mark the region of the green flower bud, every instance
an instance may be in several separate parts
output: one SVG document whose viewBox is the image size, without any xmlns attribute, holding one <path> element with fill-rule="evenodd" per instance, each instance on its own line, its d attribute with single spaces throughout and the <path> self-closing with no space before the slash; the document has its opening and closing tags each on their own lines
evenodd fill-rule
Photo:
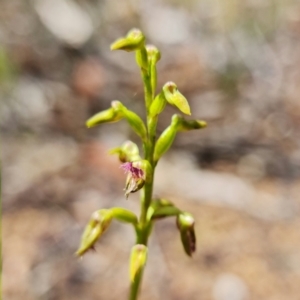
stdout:
<svg viewBox="0 0 300 300">
<path fill-rule="evenodd" d="M 147 73 L 148 65 L 148 61 L 147 52 L 144 46 L 142 47 L 136 51 L 136 61 L 138 65 L 143 71 Z"/>
<path fill-rule="evenodd" d="M 127 120 L 129 124 L 136 133 L 136 134 L 140 136 L 143 141 L 146 141 L 147 139 L 147 131 L 144 123 L 140 117 L 136 114 L 133 112 L 129 110 L 127 110 L 123 113 L 125 113 L 125 117 Z"/>
<path fill-rule="evenodd" d="M 121 38 L 115 41 L 111 46 L 111 50 L 124 50 L 129 52 L 131 51 L 135 51 L 139 49 L 144 46 L 145 37 L 142 32 L 138 29 L 133 29 L 128 32 L 128 33 L 125 38 Z"/>
<path fill-rule="evenodd" d="M 177 115 L 173 115 L 171 125 L 166 128 L 158 139 L 155 146 L 154 155 L 154 161 L 157 162 L 165 152 L 169 149 L 173 142 L 177 132 L 179 123 L 181 118 Z"/>
<path fill-rule="evenodd" d="M 208 124 L 204 121 L 200 120 L 186 120 L 182 118 L 178 127 L 178 131 L 187 131 L 197 129 L 201 129 L 206 127 L 207 125 Z"/>
<path fill-rule="evenodd" d="M 137 277 L 145 266 L 146 264 L 147 258 L 147 254 L 148 250 L 146 246 L 142 244 L 137 244 L 132 247 L 130 259 L 130 263 L 129 274 L 131 282 L 134 282 Z"/>
<path fill-rule="evenodd" d="M 90 249 L 93 249 L 94 245 L 100 237 L 103 234 L 110 224 L 113 216 L 111 211 L 107 209 L 102 209 L 93 213 L 91 218 L 83 233 L 80 246 L 76 253 L 76 255 L 81 256 Z"/>
<path fill-rule="evenodd" d="M 160 60 L 161 56 L 159 51 L 155 46 L 151 45 L 147 45 L 146 48 L 148 59 L 150 75 L 151 86 L 152 88 L 152 97 L 153 99 L 155 94 L 157 83 L 157 72 L 156 65 L 159 60 Z"/>
<path fill-rule="evenodd" d="M 175 83 L 171 82 L 167 82 L 163 87 L 163 89 L 164 95 L 167 101 L 172 105 L 176 106 L 179 110 L 188 115 L 191 115 L 190 108 L 187 99 L 179 92 L 177 87 Z"/>
<path fill-rule="evenodd" d="M 149 221 L 152 219 L 161 218 L 173 215 L 174 217 L 175 210 L 178 210 L 179 212 L 177 214 L 181 212 L 175 207 L 173 203 L 166 199 L 154 199 L 156 200 L 152 200 L 150 207 L 148 208 L 147 215 L 147 220 Z"/>
<path fill-rule="evenodd" d="M 100 124 L 105 123 L 109 123 L 116 122 L 122 119 L 122 114 L 121 114 L 117 112 L 112 108 L 110 108 L 108 109 L 103 111 L 99 113 L 98 113 L 89 119 L 87 120 L 86 125 L 89 128 L 94 127 Z"/>
<path fill-rule="evenodd" d="M 146 48 L 149 61 L 150 61 L 156 64 L 161 58 L 161 55 L 159 50 L 153 45 L 146 45 Z"/>
<path fill-rule="evenodd" d="M 180 232 L 181 240 L 182 244 L 187 255 L 190 256 L 195 252 L 196 248 L 196 238 L 194 228 L 194 224 L 195 222 L 193 216 L 190 214 L 185 212 L 180 214 L 179 214 L 177 218 L 177 225 Z"/>
<path fill-rule="evenodd" d="M 143 141 L 146 141 L 147 137 L 147 131 L 144 123 L 140 117 L 135 113 L 129 110 L 119 101 L 113 101 L 112 104 L 113 109 L 124 117 L 135 132 L 135 133 L 141 137 Z"/>
<path fill-rule="evenodd" d="M 152 219 L 158 219 L 167 217 L 176 216 L 181 213 L 181 210 L 174 206 L 165 206 L 163 207 L 157 208 L 154 212 L 152 216 Z"/>
<path fill-rule="evenodd" d="M 161 93 L 157 95 L 151 104 L 150 109 L 150 117 L 154 117 L 158 115 L 162 112 L 165 107 L 167 102 L 165 97 L 164 96 L 164 95 L 161 91 Z"/>
<path fill-rule="evenodd" d="M 132 212 L 126 209 L 118 207 L 117 207 L 110 209 L 114 218 L 122 222 L 129 223 L 133 224 L 135 226 L 138 222 L 137 216 Z"/>
<path fill-rule="evenodd" d="M 139 150 L 137 145 L 134 143 L 130 141 L 125 141 L 127 142 L 123 143 L 121 147 L 118 147 L 110 150 L 109 153 L 112 154 L 118 154 L 119 156 L 119 160 L 124 163 L 127 162 L 139 160 L 141 160 L 141 158 L 139 154 Z"/>
</svg>

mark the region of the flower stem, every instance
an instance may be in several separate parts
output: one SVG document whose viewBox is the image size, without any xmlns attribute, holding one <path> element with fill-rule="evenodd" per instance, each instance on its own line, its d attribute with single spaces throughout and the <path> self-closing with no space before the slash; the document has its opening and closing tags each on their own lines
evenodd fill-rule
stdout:
<svg viewBox="0 0 300 300">
<path fill-rule="evenodd" d="M 155 144 L 156 133 L 157 117 L 153 118 L 150 118 L 149 113 L 150 105 L 153 100 L 152 91 L 151 80 L 149 74 L 146 70 L 142 69 L 141 74 L 143 79 L 144 87 L 146 109 L 147 115 L 147 119 L 148 141 L 144 145 L 145 159 L 148 160 L 152 167 L 152 174 L 150 174 L 151 180 L 150 182 L 146 182 L 144 187 L 141 193 L 141 211 L 139 223 L 139 229 L 137 232 L 137 244 L 142 244 L 147 246 L 149 234 L 150 234 L 150 227 L 149 220 L 147 220 L 147 212 L 152 200 L 153 183 L 154 177 L 155 165 L 153 160 L 153 156 Z M 137 276 L 134 282 L 131 283 L 130 294 L 129 300 L 135 300 L 137 299 L 142 280 L 143 274 L 143 268 Z"/>
</svg>

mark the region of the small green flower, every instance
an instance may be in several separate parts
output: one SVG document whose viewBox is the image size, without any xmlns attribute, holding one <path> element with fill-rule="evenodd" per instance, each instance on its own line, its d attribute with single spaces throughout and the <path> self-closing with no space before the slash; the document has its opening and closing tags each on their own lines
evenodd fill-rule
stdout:
<svg viewBox="0 0 300 300">
<path fill-rule="evenodd" d="M 157 141 L 155 146 L 154 155 L 154 161 L 157 162 L 161 157 L 164 153 L 166 153 L 171 146 L 175 138 L 180 120 L 180 117 L 177 115 L 173 115 L 171 123 L 163 132 Z"/>
<path fill-rule="evenodd" d="M 200 120 L 186 120 L 182 118 L 181 119 L 179 123 L 178 130 L 179 131 L 188 131 L 196 129 L 201 129 L 206 127 L 207 125 L 208 124 L 204 121 Z"/>
<path fill-rule="evenodd" d="M 145 182 L 144 177 L 144 173 L 141 169 L 134 167 L 132 162 L 127 162 L 121 165 L 121 166 L 127 175 L 126 183 L 125 188 L 125 195 L 127 199 L 129 195 L 129 194 L 135 192 L 139 190 L 144 186 Z"/>
<path fill-rule="evenodd" d="M 173 203 L 166 199 L 154 199 L 156 200 L 152 200 L 151 206 L 149 208 L 147 214 L 147 220 L 152 220 L 159 219 L 167 217 L 176 216 L 181 212 Z"/>
<path fill-rule="evenodd" d="M 195 234 L 194 227 L 195 222 L 193 216 L 190 214 L 185 212 L 180 214 L 179 214 L 177 218 L 177 225 L 180 232 L 180 233 L 182 244 L 187 255 L 190 256 L 196 251 L 196 238 Z"/>
<path fill-rule="evenodd" d="M 138 29 L 133 29 L 128 32 L 128 33 L 125 38 L 121 38 L 115 41 L 111 46 L 111 50 L 124 50 L 128 52 L 137 50 L 144 46 L 145 37 L 142 32 Z"/>
<path fill-rule="evenodd" d="M 93 249 L 94 245 L 101 236 L 106 230 L 110 224 L 113 217 L 113 215 L 111 211 L 107 209 L 102 209 L 93 213 L 91 218 L 83 233 L 80 246 L 76 253 L 76 255 L 81 256 L 90 249 Z"/>
<path fill-rule="evenodd" d="M 121 147 L 114 148 L 109 151 L 110 154 L 118 154 L 119 158 L 120 161 L 124 163 L 127 162 L 141 160 L 141 158 L 139 154 L 139 149 L 137 145 L 131 141 L 127 141 L 123 143 Z"/>
<path fill-rule="evenodd" d="M 152 174 L 151 170 L 151 166 L 148 161 L 144 160 L 140 160 L 140 161 L 131 162 L 127 162 L 121 165 L 121 166 L 127 175 L 126 183 L 125 188 L 125 195 L 127 199 L 129 195 L 129 194 L 135 192 L 139 190 L 144 186 L 145 182 L 149 182 L 151 179 Z"/>
<path fill-rule="evenodd" d="M 161 56 L 160 52 L 155 46 L 151 45 L 146 45 L 146 49 L 148 58 L 149 68 L 150 77 L 152 90 L 152 98 L 154 98 L 157 84 L 157 74 L 156 65 L 159 60 L 160 60 Z"/>
<path fill-rule="evenodd" d="M 108 109 L 98 113 L 92 117 L 87 120 L 86 125 L 89 129 L 90 128 L 94 127 L 103 123 L 109 123 L 116 122 L 122 119 L 122 117 L 123 117 L 121 113 L 116 111 L 115 109 L 111 107 L 111 108 Z"/>
<path fill-rule="evenodd" d="M 172 105 L 176 106 L 179 110 L 188 115 L 191 115 L 191 113 L 189 105 L 187 100 L 179 91 L 175 83 L 170 81 L 171 82 L 167 82 L 163 87 L 163 89 L 164 95 L 167 101 Z"/>
<path fill-rule="evenodd" d="M 156 96 L 151 104 L 150 109 L 150 117 L 152 117 L 152 118 L 159 115 L 164 109 L 166 105 L 167 102 L 163 92 L 161 92 Z"/>
</svg>

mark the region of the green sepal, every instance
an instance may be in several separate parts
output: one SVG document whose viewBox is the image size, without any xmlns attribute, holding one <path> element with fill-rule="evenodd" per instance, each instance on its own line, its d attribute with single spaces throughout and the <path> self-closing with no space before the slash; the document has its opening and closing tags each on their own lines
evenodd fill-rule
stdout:
<svg viewBox="0 0 300 300">
<path fill-rule="evenodd" d="M 78 250 L 76 251 L 76 255 L 81 256 L 85 253 L 90 249 L 92 249 L 97 241 L 106 230 L 110 224 L 113 217 L 111 210 L 107 209 L 103 209 L 96 211 L 93 213 L 89 222 L 85 229 L 81 239 L 81 243 Z"/>
<path fill-rule="evenodd" d="M 139 154 L 139 149 L 137 145 L 131 141 L 127 141 L 123 143 L 121 147 L 117 147 L 110 150 L 109 153 L 112 154 L 116 154 L 119 156 L 119 160 L 124 163 L 125 162 L 130 162 L 134 161 L 141 160 L 141 158 Z"/>
<path fill-rule="evenodd" d="M 179 131 L 187 131 L 191 130 L 200 129 L 207 127 L 207 123 L 205 121 L 201 120 L 186 120 L 182 118 L 181 119 L 179 123 L 178 130 Z"/>
<path fill-rule="evenodd" d="M 142 47 L 136 51 L 136 61 L 139 67 L 146 72 L 147 72 L 148 66 L 148 61 L 147 52 L 144 46 Z"/>
<path fill-rule="evenodd" d="M 187 100 L 179 91 L 175 83 L 170 81 L 171 82 L 167 82 L 163 87 L 163 89 L 164 95 L 167 101 L 172 105 L 176 106 L 179 110 L 188 115 L 191 115 L 191 113 L 189 105 Z"/>
<path fill-rule="evenodd" d="M 129 124 L 136 133 L 136 134 L 140 136 L 143 141 L 146 141 L 147 139 L 147 131 L 144 123 L 140 117 L 136 114 L 133 112 L 129 110 L 126 110 L 125 113 L 125 117 L 127 120 Z"/>
<path fill-rule="evenodd" d="M 159 60 L 160 60 L 161 56 L 160 52 L 155 46 L 151 45 L 146 45 L 147 55 L 148 55 L 148 59 L 149 67 L 148 65 L 149 71 L 151 84 L 152 92 L 152 98 L 154 98 L 156 88 L 157 84 L 157 72 L 156 65 Z"/>
<path fill-rule="evenodd" d="M 89 129 L 90 128 L 94 127 L 103 123 L 109 123 L 116 122 L 122 119 L 122 114 L 121 114 L 117 112 L 112 108 L 110 108 L 108 109 L 98 113 L 92 117 L 87 120 L 86 125 Z"/>
<path fill-rule="evenodd" d="M 112 106 L 116 112 L 120 113 L 127 121 L 132 128 L 138 136 L 140 136 L 143 141 L 147 141 L 147 131 L 144 123 L 142 119 L 135 113 L 129 110 L 119 101 L 112 101 Z"/>
<path fill-rule="evenodd" d="M 143 172 L 143 178 L 145 181 L 145 182 L 149 183 L 151 182 L 153 178 L 153 174 L 152 167 L 148 160 L 138 160 L 140 161 L 136 161 L 132 162 L 132 166 L 136 168 L 141 169 Z"/>
<path fill-rule="evenodd" d="M 153 62 L 155 64 L 161 59 L 161 55 L 159 50 L 158 49 L 158 48 L 153 45 L 146 45 L 146 48 L 149 61 Z"/>
<path fill-rule="evenodd" d="M 152 216 L 152 219 L 158 219 L 168 217 L 176 216 L 181 213 L 181 210 L 174 206 L 164 206 L 166 207 L 161 207 L 155 210 Z"/>
<path fill-rule="evenodd" d="M 145 38 L 145 37 L 142 32 L 138 29 L 131 29 L 125 37 L 118 39 L 111 45 L 110 49 L 113 50 L 124 50 L 128 52 L 135 51 L 139 49 L 144 46 Z"/>
<path fill-rule="evenodd" d="M 144 184 L 145 184 L 145 180 L 141 178 L 135 178 L 130 174 L 128 174 L 126 180 L 125 189 L 124 187 L 125 192 L 125 196 L 127 200 L 128 198 L 130 193 L 134 193 L 143 188 Z"/>
<path fill-rule="evenodd" d="M 165 107 L 167 102 L 163 92 L 162 92 L 156 96 L 151 104 L 150 109 L 150 117 L 154 117 L 158 115 L 162 112 Z"/>
<path fill-rule="evenodd" d="M 133 224 L 134 226 L 138 223 L 138 219 L 136 215 L 132 212 L 126 209 L 119 207 L 115 207 L 110 209 L 112 213 L 113 217 L 114 218 L 122 222 L 129 223 Z"/>
<path fill-rule="evenodd" d="M 154 153 L 154 161 L 157 162 L 161 157 L 164 153 L 166 153 L 171 146 L 178 130 L 178 126 L 180 121 L 180 117 L 177 115 L 173 115 L 171 123 L 163 132 L 156 142 Z"/>
<path fill-rule="evenodd" d="M 144 245 L 142 244 L 137 244 L 132 247 L 130 258 L 129 272 L 129 276 L 132 283 L 135 281 L 137 277 L 146 265 L 148 248 Z"/>
<path fill-rule="evenodd" d="M 147 220 L 149 221 L 152 219 L 156 219 L 170 216 L 174 216 L 178 215 L 181 211 L 176 207 L 175 207 L 173 203 L 166 199 L 153 199 L 149 208 L 148 207 L 147 216 Z"/>
<path fill-rule="evenodd" d="M 180 232 L 181 241 L 185 252 L 188 256 L 192 256 L 192 255 L 196 250 L 196 238 L 194 228 L 194 224 L 195 222 L 193 216 L 190 214 L 185 212 L 180 214 L 179 214 L 176 221 L 177 222 L 177 226 Z"/>
</svg>

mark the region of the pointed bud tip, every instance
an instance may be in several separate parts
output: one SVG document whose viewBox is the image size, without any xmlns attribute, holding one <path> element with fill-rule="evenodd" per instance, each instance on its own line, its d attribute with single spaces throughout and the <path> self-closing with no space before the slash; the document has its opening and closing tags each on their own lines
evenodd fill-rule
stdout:
<svg viewBox="0 0 300 300">
<path fill-rule="evenodd" d="M 91 126 L 89 121 L 88 120 L 85 124 L 87 128 L 91 128 L 93 126 Z"/>
<path fill-rule="evenodd" d="M 208 125 L 206 121 L 198 121 L 198 123 L 200 127 L 200 128 L 204 128 L 208 126 L 206 125 Z"/>
</svg>

